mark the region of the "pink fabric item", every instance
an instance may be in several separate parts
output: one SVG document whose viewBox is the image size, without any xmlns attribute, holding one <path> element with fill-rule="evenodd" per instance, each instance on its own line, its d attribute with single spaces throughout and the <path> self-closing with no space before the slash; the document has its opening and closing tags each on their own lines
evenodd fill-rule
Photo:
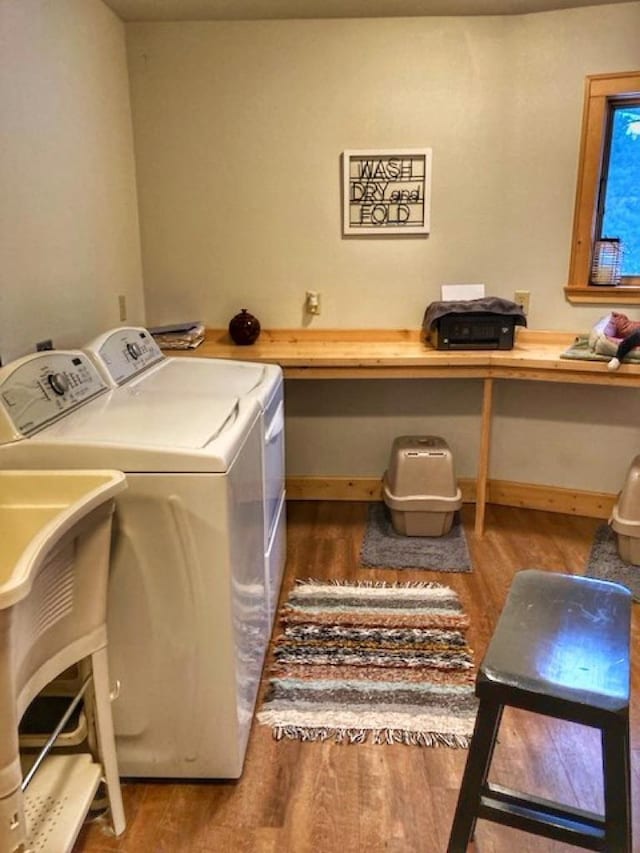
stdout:
<svg viewBox="0 0 640 853">
<path fill-rule="evenodd" d="M 625 338 L 631 334 L 631 333 L 640 329 L 640 321 L 631 321 L 626 315 L 612 311 L 611 316 L 611 320 L 615 330 L 611 336 L 618 338 Z M 605 334 L 609 335 L 609 332 L 605 330 Z M 609 329 L 609 323 L 606 328 Z"/>
</svg>

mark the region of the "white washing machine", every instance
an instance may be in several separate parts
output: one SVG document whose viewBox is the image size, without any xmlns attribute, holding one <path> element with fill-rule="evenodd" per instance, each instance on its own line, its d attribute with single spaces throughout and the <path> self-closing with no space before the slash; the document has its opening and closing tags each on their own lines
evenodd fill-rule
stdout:
<svg viewBox="0 0 640 853">
<path fill-rule="evenodd" d="M 137 397 L 133 390 L 110 389 L 86 353 L 55 351 L 28 356 L 0 369 L 0 468 L 115 468 L 127 473 L 128 488 L 116 502 L 108 610 L 110 678 L 120 686 L 113 707 L 120 774 L 128 777 L 163 777 L 237 778 L 241 773 L 269 632 L 264 569 L 264 508 L 261 410 L 257 400 L 204 394 L 185 377 L 185 386 L 179 396 L 149 391 Z"/>
<path fill-rule="evenodd" d="M 147 330 L 139 327 L 120 327 L 106 332 L 83 347 L 111 388 L 125 389 L 134 398 L 150 395 L 168 395 L 177 400 L 187 389 L 188 395 L 194 391 L 208 395 L 232 395 L 244 400 L 256 400 L 261 408 L 262 454 L 262 470 L 264 494 L 264 544 L 265 580 L 268 596 L 269 624 L 273 625 L 286 559 L 285 461 L 284 426 L 284 389 L 282 369 L 278 365 L 193 357 L 166 357 Z"/>
</svg>

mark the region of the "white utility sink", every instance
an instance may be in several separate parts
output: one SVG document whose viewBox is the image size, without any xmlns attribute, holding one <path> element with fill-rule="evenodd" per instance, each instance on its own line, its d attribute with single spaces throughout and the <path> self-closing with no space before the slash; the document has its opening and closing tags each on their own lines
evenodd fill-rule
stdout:
<svg viewBox="0 0 640 853">
<path fill-rule="evenodd" d="M 13 604 L 29 593 L 39 558 L 77 522 L 98 506 L 125 488 L 125 476 L 120 471 L 90 471 L 12 471 L 0 471 L 0 610 Z"/>
<path fill-rule="evenodd" d="M 106 661 L 106 606 L 111 524 L 115 495 L 127 487 L 124 474 L 117 471 L 87 470 L 0 471 L 0 733 L 0 851 L 30 849 L 48 853 L 70 852 L 101 778 L 106 775 L 115 833 L 121 833 L 125 825 L 117 773 Z M 87 659 L 93 676 L 94 709 L 102 722 L 97 727 L 102 763 L 87 754 L 48 755 L 49 743 L 23 782 L 17 728 L 26 707 L 43 688 L 70 666 Z"/>
</svg>

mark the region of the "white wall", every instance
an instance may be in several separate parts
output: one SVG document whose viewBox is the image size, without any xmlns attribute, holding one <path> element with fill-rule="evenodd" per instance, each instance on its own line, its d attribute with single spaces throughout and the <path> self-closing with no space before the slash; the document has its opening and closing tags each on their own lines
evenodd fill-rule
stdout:
<svg viewBox="0 0 640 853">
<path fill-rule="evenodd" d="M 100 0 L 1 0 L 0 5 L 0 124 L 2 132 L 0 171 L 0 355 L 5 362 L 34 349 L 37 341 L 51 337 L 56 347 L 76 346 L 119 322 L 118 295 L 125 295 L 131 320 L 144 320 L 142 278 L 124 25 Z"/>
<path fill-rule="evenodd" d="M 322 314 L 312 323 L 318 327 L 418 328 L 425 305 L 438 297 L 441 282 L 482 280 L 490 293 L 511 298 L 515 289 L 532 290 L 530 325 L 540 328 L 581 329 L 603 314 L 603 308 L 568 305 L 562 291 L 567 276 L 585 74 L 632 69 L 637 65 L 640 2 L 521 16 L 493 17 L 132 24 L 127 29 L 140 198 L 147 306 L 150 322 L 168 322 L 179 317 L 201 316 L 210 326 L 223 327 L 239 307 L 249 307 L 267 327 L 300 327 L 305 289 L 322 292 Z M 340 154 L 347 148 L 383 148 L 429 146 L 433 148 L 432 233 L 428 236 L 343 238 L 341 233 Z"/>
<path fill-rule="evenodd" d="M 322 314 L 312 322 L 315 327 L 419 328 L 425 306 L 438 297 L 441 282 L 485 282 L 489 293 L 511 298 L 515 289 L 531 290 L 531 327 L 586 331 L 607 307 L 571 306 L 565 300 L 585 75 L 637 68 L 640 2 L 513 17 L 133 24 L 127 26 L 148 316 L 153 324 L 200 316 L 211 327 L 224 327 L 239 307 L 248 307 L 268 327 L 300 327 L 306 322 L 301 308 L 306 288 L 322 291 Z M 444 435 L 453 449 L 459 476 L 476 474 L 481 383 L 468 380 L 420 382 L 287 382 L 287 466 L 289 474 L 371 476 L 383 473 L 394 434 L 429 432 Z M 634 391 L 507 382 L 497 387 L 491 477 L 595 491 L 616 492 L 639 443 L 640 400 Z M 433 149 L 432 233 L 427 237 L 342 238 L 340 156 L 344 149 L 429 146 Z"/>
</svg>

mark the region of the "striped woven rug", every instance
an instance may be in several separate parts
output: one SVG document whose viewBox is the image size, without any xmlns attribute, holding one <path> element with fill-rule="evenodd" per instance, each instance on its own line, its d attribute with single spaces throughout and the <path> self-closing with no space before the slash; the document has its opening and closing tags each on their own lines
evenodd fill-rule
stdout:
<svg viewBox="0 0 640 853">
<path fill-rule="evenodd" d="M 428 746 L 468 747 L 476 714 L 473 658 L 464 634 L 469 622 L 453 589 L 436 583 L 318 582 L 298 580 L 280 614 L 281 633 L 276 639 L 267 695 L 258 714 L 258 722 L 271 726 L 276 739 L 288 738 L 311 741 L 332 739 L 344 743 L 399 743 Z"/>
</svg>

